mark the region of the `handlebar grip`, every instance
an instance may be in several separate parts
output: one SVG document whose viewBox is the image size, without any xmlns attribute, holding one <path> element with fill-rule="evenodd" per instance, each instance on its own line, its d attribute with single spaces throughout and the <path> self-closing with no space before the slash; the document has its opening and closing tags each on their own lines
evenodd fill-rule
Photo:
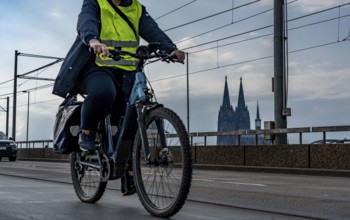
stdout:
<svg viewBox="0 0 350 220">
<path fill-rule="evenodd" d="M 168 55 L 166 59 L 171 62 L 175 63 L 176 62 L 180 62 L 178 58 L 176 56 L 172 55 L 173 56 Z"/>
<path fill-rule="evenodd" d="M 109 50 L 110 54 L 109 57 L 113 59 L 114 61 L 118 61 L 122 59 L 120 52 L 120 50 L 118 50 L 118 48 L 115 50 Z"/>
</svg>

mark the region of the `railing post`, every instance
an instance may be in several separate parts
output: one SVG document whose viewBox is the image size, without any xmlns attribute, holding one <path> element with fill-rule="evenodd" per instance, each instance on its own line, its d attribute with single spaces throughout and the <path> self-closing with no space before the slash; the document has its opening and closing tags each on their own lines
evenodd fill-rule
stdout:
<svg viewBox="0 0 350 220">
<path fill-rule="evenodd" d="M 194 150 L 194 164 L 198 163 L 197 162 L 197 146 L 195 143 Z"/>
<path fill-rule="evenodd" d="M 246 147 L 244 144 L 243 149 L 243 165 L 246 166 Z"/>
<path fill-rule="evenodd" d="M 311 146 L 309 143 L 308 148 L 308 168 L 311 168 Z"/>
</svg>

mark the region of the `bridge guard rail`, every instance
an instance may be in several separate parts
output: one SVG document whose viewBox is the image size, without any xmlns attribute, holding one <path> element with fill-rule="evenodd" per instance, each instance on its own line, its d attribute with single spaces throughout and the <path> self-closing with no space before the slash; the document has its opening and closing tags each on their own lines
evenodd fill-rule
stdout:
<svg viewBox="0 0 350 220">
<path fill-rule="evenodd" d="M 295 128 L 273 129 L 251 130 L 242 130 L 226 132 L 190 132 L 189 135 L 191 139 L 191 145 L 193 145 L 193 138 L 196 137 L 203 137 L 204 139 L 204 146 L 207 146 L 207 137 L 216 136 L 232 136 L 230 135 L 238 136 L 238 141 L 237 145 L 241 145 L 240 140 L 242 135 L 255 135 L 255 145 L 258 145 L 258 136 L 261 135 L 269 135 L 273 136 L 275 134 L 284 134 L 299 133 L 299 144 L 302 144 L 302 137 L 303 133 L 308 133 L 312 132 L 312 128 L 308 127 L 302 127 L 300 128 Z M 332 131 L 330 130 L 325 130 L 325 132 L 328 131 Z"/>
<path fill-rule="evenodd" d="M 204 139 L 203 145 L 207 147 L 207 137 L 228 136 L 238 136 L 238 141 L 237 145 L 241 145 L 241 136 L 246 135 L 255 135 L 255 145 L 259 145 L 259 135 L 264 135 L 265 139 L 269 136 L 273 137 L 273 135 L 278 134 L 285 134 L 285 133 L 289 134 L 298 133 L 299 135 L 299 143 L 301 146 L 303 139 L 303 133 L 322 133 L 323 137 L 324 145 L 326 142 L 326 134 L 329 132 L 341 132 L 350 131 L 350 125 L 346 125 L 342 126 L 333 126 L 311 127 L 290 128 L 276 129 L 249 130 L 242 130 L 226 132 L 189 132 L 190 142 L 193 146 L 193 137 L 203 137 Z M 23 145 L 25 145 L 25 148 L 46 148 L 44 147 L 52 148 L 52 140 L 35 140 L 33 141 L 17 141 L 18 148 L 23 148 Z"/>
</svg>

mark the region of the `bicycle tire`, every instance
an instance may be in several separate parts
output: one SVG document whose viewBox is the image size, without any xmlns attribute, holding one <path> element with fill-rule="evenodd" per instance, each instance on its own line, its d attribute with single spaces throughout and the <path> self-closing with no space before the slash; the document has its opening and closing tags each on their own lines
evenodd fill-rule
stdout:
<svg viewBox="0 0 350 220">
<path fill-rule="evenodd" d="M 77 161 L 77 157 L 80 152 L 72 152 L 70 156 L 70 160 L 71 176 L 75 192 L 77 196 L 82 202 L 91 203 L 96 203 L 103 195 L 107 185 L 107 182 L 101 182 L 100 171 L 94 169 L 81 166 L 79 164 Z"/>
<path fill-rule="evenodd" d="M 154 157 L 163 158 L 159 164 L 147 165 L 144 159 L 142 147 L 140 131 L 136 133 L 133 150 L 133 165 L 135 185 L 138 196 L 143 206 L 151 215 L 165 218 L 170 217 L 177 213 L 183 206 L 187 198 L 191 186 L 192 176 L 192 156 L 188 134 L 183 123 L 177 114 L 165 107 L 158 107 L 148 111 L 145 118 L 145 122 L 147 134 L 147 140 L 151 151 Z M 166 141 L 166 145 L 161 143 L 162 134 Z"/>
</svg>

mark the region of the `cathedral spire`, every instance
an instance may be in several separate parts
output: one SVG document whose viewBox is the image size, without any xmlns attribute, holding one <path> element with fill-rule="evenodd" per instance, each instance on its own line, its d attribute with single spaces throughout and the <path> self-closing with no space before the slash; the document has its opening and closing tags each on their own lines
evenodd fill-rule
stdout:
<svg viewBox="0 0 350 220">
<path fill-rule="evenodd" d="M 225 76 L 225 83 L 223 101 L 219 111 L 218 122 L 218 132 L 223 132 L 234 131 L 235 129 L 235 113 L 232 106 L 231 107 L 229 93 L 227 82 L 227 76 Z M 235 143 L 236 139 L 236 137 L 232 135 L 233 136 L 229 135 L 230 136 L 218 136 L 217 139 L 217 144 L 220 145 L 227 145 Z"/>
<path fill-rule="evenodd" d="M 229 92 L 227 82 L 227 76 L 225 76 L 225 82 L 224 93 L 222 107 L 230 108 L 231 105 L 230 102 Z"/>
<path fill-rule="evenodd" d="M 246 107 L 244 95 L 242 81 L 242 76 L 240 79 L 240 86 L 239 90 L 238 103 L 237 108 L 242 109 L 244 109 Z"/>
<path fill-rule="evenodd" d="M 255 123 L 255 129 L 257 130 L 261 130 L 261 122 L 259 108 L 259 104 L 257 100 L 257 109 Z"/>
<path fill-rule="evenodd" d="M 240 78 L 240 85 L 238 97 L 238 103 L 235 112 L 236 116 L 235 121 L 237 131 L 238 130 L 250 129 L 250 118 L 249 111 L 245 103 L 245 101 L 243 89 L 242 78 Z"/>
</svg>

